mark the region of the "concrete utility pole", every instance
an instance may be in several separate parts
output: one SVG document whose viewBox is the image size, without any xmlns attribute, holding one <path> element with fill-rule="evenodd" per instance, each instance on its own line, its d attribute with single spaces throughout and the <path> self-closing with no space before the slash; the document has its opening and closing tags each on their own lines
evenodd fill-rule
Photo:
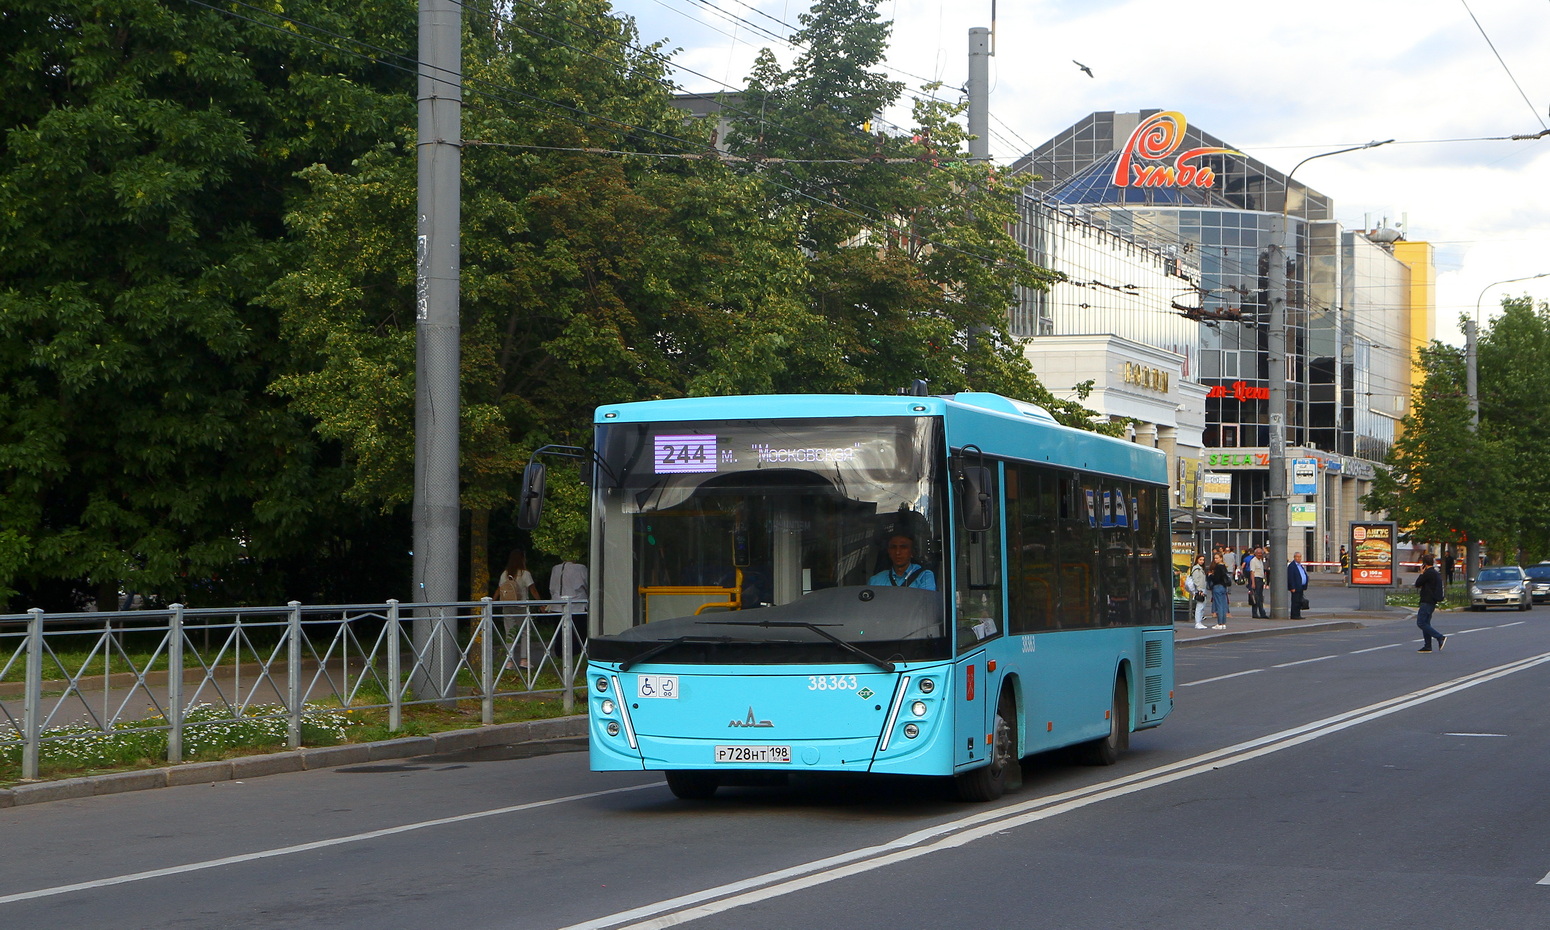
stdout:
<svg viewBox="0 0 1550 930">
<path fill-rule="evenodd" d="M 459 274 L 461 107 L 461 5 L 455 0 L 419 0 L 418 167 L 416 330 L 417 335 L 413 593 L 416 604 L 456 601 L 458 580 L 460 359 Z M 413 623 L 413 641 L 424 671 L 410 685 L 419 697 L 449 697 L 456 654 L 453 618 L 421 610 Z"/>
<path fill-rule="evenodd" d="M 1286 175 L 1282 210 L 1269 247 L 1267 283 L 1269 310 L 1269 331 L 1267 341 L 1269 396 L 1269 429 L 1267 515 L 1266 523 L 1271 567 L 1275 578 L 1270 585 L 1270 613 L 1273 618 L 1282 619 L 1289 617 L 1289 594 L 1281 574 L 1297 547 L 1288 548 L 1289 504 L 1286 463 L 1287 393 L 1288 364 L 1286 342 L 1287 318 L 1286 245 L 1290 238 L 1289 213 L 1292 177 L 1301 166 L 1311 160 L 1384 145 L 1394 141 L 1390 139 L 1313 155 L 1303 159 Z"/>
<path fill-rule="evenodd" d="M 969 30 L 969 44 L 968 77 L 966 89 L 968 99 L 967 130 L 971 137 L 968 143 L 970 162 L 987 162 L 989 157 L 988 101 L 989 85 L 990 29 L 983 27 L 974 27 Z"/>
</svg>

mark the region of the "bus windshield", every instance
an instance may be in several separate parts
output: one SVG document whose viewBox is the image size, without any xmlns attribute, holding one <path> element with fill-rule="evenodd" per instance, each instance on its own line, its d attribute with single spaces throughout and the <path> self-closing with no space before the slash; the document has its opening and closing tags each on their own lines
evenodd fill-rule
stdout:
<svg viewBox="0 0 1550 930">
<path fill-rule="evenodd" d="M 682 642 L 689 647 L 668 657 L 677 661 L 816 661 L 861 661 L 847 643 L 882 659 L 948 655 L 940 564 L 945 485 L 939 420 L 922 417 L 607 424 L 599 427 L 592 610 L 602 638 L 589 647 L 595 658 L 623 650 L 622 659 L 663 642 Z M 873 586 L 910 589 L 880 596 Z"/>
</svg>

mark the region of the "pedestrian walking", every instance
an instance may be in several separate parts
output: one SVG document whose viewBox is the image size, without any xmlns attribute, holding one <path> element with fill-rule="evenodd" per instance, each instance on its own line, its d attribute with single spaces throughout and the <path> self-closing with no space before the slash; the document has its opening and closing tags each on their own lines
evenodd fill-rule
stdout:
<svg viewBox="0 0 1550 930">
<path fill-rule="evenodd" d="M 1228 612 L 1228 591 L 1232 582 L 1222 557 L 1219 553 L 1215 558 L 1208 574 L 1208 580 L 1212 595 L 1213 607 L 1217 622 L 1214 626 L 1215 629 L 1225 629 Z"/>
<path fill-rule="evenodd" d="M 1446 595 L 1441 577 L 1434 565 L 1434 558 L 1429 552 L 1421 556 L 1423 570 L 1414 583 L 1420 594 L 1420 603 L 1416 617 L 1416 623 L 1423 635 L 1423 646 L 1417 651 L 1428 653 L 1433 651 L 1432 640 L 1436 640 L 1438 652 L 1443 649 L 1447 638 L 1432 627 L 1430 621 L 1437 604 L 1444 600 Z"/>
<path fill-rule="evenodd" d="M 1340 572 L 1345 575 L 1349 572 L 1350 564 L 1350 556 L 1346 546 L 1342 545 L 1339 549 L 1338 559 Z"/>
<path fill-rule="evenodd" d="M 1212 590 L 1207 573 L 1205 555 L 1202 553 L 1197 556 L 1185 579 L 1186 590 L 1191 594 L 1194 625 L 1195 629 L 1206 629 L 1205 619 L 1207 608 L 1208 593 Z"/>
<path fill-rule="evenodd" d="M 1268 576 L 1265 549 L 1257 546 L 1246 563 L 1245 574 L 1246 582 L 1249 588 L 1249 601 L 1252 617 L 1258 619 L 1270 619 L 1270 614 L 1265 604 L 1265 588 Z"/>
<path fill-rule="evenodd" d="M 1294 552 L 1293 560 L 1287 565 L 1287 584 L 1290 595 L 1290 618 L 1296 620 L 1302 619 L 1302 611 L 1305 600 L 1305 593 L 1309 584 L 1309 576 L 1302 562 L 1302 552 Z"/>
</svg>

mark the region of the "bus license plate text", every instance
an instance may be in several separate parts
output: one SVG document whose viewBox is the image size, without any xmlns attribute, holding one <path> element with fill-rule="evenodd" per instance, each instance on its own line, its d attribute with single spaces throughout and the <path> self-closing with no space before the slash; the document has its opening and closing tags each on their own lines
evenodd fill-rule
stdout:
<svg viewBox="0 0 1550 930">
<path fill-rule="evenodd" d="M 715 762 L 720 763 L 771 763 L 788 764 L 791 760 L 790 746 L 765 745 L 761 746 L 744 746 L 716 745 L 715 750 Z"/>
</svg>

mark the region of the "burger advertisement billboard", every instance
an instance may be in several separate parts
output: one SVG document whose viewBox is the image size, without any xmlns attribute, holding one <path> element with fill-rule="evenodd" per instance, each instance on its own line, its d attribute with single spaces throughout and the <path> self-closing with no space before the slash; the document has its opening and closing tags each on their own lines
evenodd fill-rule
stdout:
<svg viewBox="0 0 1550 930">
<path fill-rule="evenodd" d="M 1396 524 L 1391 522 L 1365 523 L 1352 522 L 1350 536 L 1350 551 L 1353 555 L 1350 580 L 1352 585 L 1391 586 L 1394 582 L 1396 566 Z"/>
</svg>

